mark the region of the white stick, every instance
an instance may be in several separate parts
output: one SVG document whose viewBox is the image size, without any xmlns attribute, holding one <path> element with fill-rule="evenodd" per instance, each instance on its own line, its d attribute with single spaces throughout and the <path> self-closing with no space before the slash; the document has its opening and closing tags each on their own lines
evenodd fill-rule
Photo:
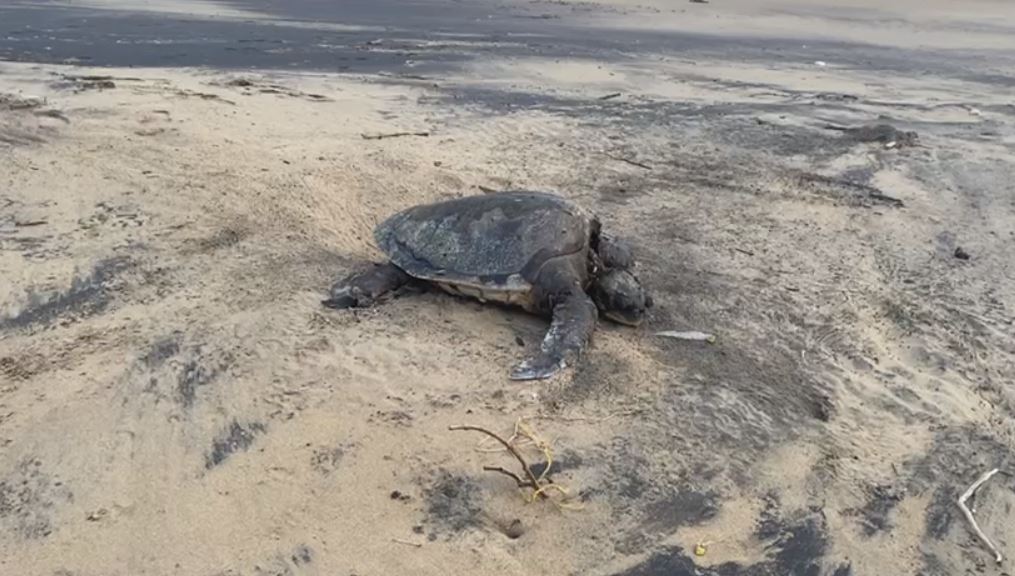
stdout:
<svg viewBox="0 0 1015 576">
<path fill-rule="evenodd" d="M 657 336 L 672 338 L 681 340 L 698 341 L 704 341 L 710 343 L 714 343 L 716 340 L 716 336 L 712 334 L 696 331 L 661 331 L 654 334 Z"/>
<path fill-rule="evenodd" d="M 1002 555 L 995 546 L 979 527 L 972 513 L 966 505 L 966 501 L 971 498 L 977 489 L 984 483 L 997 473 L 1000 470 L 996 468 L 983 474 L 960 496 L 957 503 L 976 534 L 995 556 L 995 560 L 999 565 L 1004 560 Z"/>
</svg>

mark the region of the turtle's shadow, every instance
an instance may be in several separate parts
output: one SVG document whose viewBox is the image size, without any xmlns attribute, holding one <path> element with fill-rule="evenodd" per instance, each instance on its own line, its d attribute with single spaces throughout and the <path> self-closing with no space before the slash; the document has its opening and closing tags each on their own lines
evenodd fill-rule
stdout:
<svg viewBox="0 0 1015 576">
<path fill-rule="evenodd" d="M 502 312 L 504 323 L 511 332 L 516 344 L 521 347 L 536 346 L 541 342 L 550 326 L 552 316 L 532 313 L 511 304 L 493 301 L 482 302 L 468 296 L 461 296 L 447 292 L 423 280 L 414 279 L 393 291 L 387 298 L 392 301 L 404 298 L 419 298 L 425 295 L 432 295 L 440 301 L 451 302 L 459 305 L 472 307 L 476 310 L 485 310 L 492 309 Z M 646 325 L 651 323 L 651 318 L 646 315 L 646 322 L 638 327 L 628 326 L 600 317 L 595 332 L 606 332 L 619 334 L 638 333 L 646 331 Z"/>
<path fill-rule="evenodd" d="M 471 297 L 452 294 L 426 281 L 414 279 L 390 294 L 391 301 L 403 298 L 419 298 L 425 295 L 431 295 L 439 301 L 454 303 L 458 305 L 472 307 L 477 310 L 493 309 L 502 312 L 504 320 L 519 346 L 524 346 L 541 341 L 550 324 L 550 317 L 528 312 L 514 305 L 493 301 L 481 302 Z"/>
</svg>

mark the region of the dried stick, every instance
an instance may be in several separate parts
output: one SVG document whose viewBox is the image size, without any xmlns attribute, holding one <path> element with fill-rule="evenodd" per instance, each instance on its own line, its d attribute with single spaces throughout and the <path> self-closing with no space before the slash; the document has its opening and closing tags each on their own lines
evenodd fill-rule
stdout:
<svg viewBox="0 0 1015 576">
<path fill-rule="evenodd" d="M 426 137 L 430 136 L 430 132 L 397 132 L 393 133 L 369 134 L 361 134 L 361 138 L 368 140 L 379 140 L 389 138 L 393 138 L 411 136 Z"/>
<path fill-rule="evenodd" d="M 543 453 L 545 461 L 545 466 L 537 481 L 541 482 L 546 479 L 553 465 L 553 459 L 552 450 L 549 444 L 537 436 L 535 432 L 524 422 L 524 418 L 519 418 L 516 424 L 516 428 L 523 436 L 527 438 Z M 537 485 L 537 492 L 541 491 Z M 549 482 L 552 484 L 552 480 Z"/>
<path fill-rule="evenodd" d="M 468 430 L 480 432 L 489 436 L 495 439 L 500 443 L 515 457 L 522 467 L 529 482 L 536 490 L 540 484 L 525 460 L 515 447 L 495 433 L 482 427 L 469 425 L 455 425 L 448 428 L 453 431 L 460 430 Z"/>
<path fill-rule="evenodd" d="M 512 478 L 517 484 L 519 488 L 530 488 L 537 489 L 537 487 L 531 485 L 531 483 L 524 480 L 514 473 L 501 467 L 489 466 L 483 466 L 484 471 L 501 473 Z"/>
<path fill-rule="evenodd" d="M 606 153 L 605 155 L 609 158 L 629 164 L 646 170 L 652 170 L 652 167 L 643 163 L 627 158 Z"/>
<path fill-rule="evenodd" d="M 976 490 L 984 483 L 1000 471 L 996 468 L 981 475 L 958 499 L 957 504 L 972 527 L 975 533 L 995 556 L 996 563 L 1000 564 L 1003 560 L 1003 556 L 980 528 L 969 508 L 966 505 L 966 501 L 973 496 Z"/>
</svg>

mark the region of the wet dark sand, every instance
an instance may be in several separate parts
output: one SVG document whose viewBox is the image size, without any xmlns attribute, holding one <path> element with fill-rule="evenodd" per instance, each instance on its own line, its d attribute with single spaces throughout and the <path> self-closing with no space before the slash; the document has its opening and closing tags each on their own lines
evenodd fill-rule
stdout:
<svg viewBox="0 0 1015 576">
<path fill-rule="evenodd" d="M 1004 63 L 997 54 L 958 50 L 912 49 L 790 36 L 779 38 L 699 33 L 598 27 L 594 33 L 575 19 L 575 10 L 562 3 L 459 2 L 446 0 L 397 2 L 391 0 L 346 2 L 239 0 L 221 3 L 266 16 L 262 18 L 210 18 L 183 14 L 75 7 L 20 0 L 0 5 L 0 60 L 124 67 L 206 67 L 224 69 L 263 69 L 404 74 L 438 74 L 463 62 L 490 57 L 585 58 L 622 61 L 638 59 L 642 54 L 667 54 L 674 57 L 719 59 L 777 66 L 830 61 L 842 66 L 874 71 L 934 74 L 978 81 L 1000 87 L 1015 87 L 1015 76 L 990 72 Z M 620 18 L 637 10 L 591 4 L 578 14 L 602 12 Z M 441 44 L 452 40 L 467 40 L 468 46 Z"/>
</svg>

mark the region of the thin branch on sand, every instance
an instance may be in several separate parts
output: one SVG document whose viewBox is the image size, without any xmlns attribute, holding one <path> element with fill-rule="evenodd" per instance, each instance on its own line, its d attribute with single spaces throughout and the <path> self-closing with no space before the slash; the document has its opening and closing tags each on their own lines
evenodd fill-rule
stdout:
<svg viewBox="0 0 1015 576">
<path fill-rule="evenodd" d="M 426 137 L 430 136 L 430 132 L 397 132 L 393 133 L 369 134 L 361 134 L 361 138 L 368 140 L 379 140 L 389 138 L 405 137 L 409 136 Z"/>
<path fill-rule="evenodd" d="M 490 472 L 496 472 L 508 476 L 514 480 L 519 488 L 530 488 L 537 489 L 538 487 L 532 485 L 531 482 L 524 480 L 516 474 L 502 467 L 488 466 L 484 466 L 482 470 Z"/>
<path fill-rule="evenodd" d="M 607 157 L 617 161 L 623 162 L 646 170 L 652 170 L 652 167 L 646 164 L 625 157 L 617 156 L 612 154 L 606 153 Z"/>
<path fill-rule="evenodd" d="M 512 478 L 519 488 L 533 490 L 526 498 L 529 503 L 541 498 L 549 500 L 561 509 L 580 510 L 584 506 L 567 502 L 571 497 L 568 489 L 554 482 L 549 475 L 554 463 L 551 446 L 520 418 L 516 423 L 514 432 L 508 440 L 485 428 L 469 425 L 450 426 L 449 430 L 468 430 L 480 432 L 493 439 L 511 453 L 521 466 L 524 472 L 524 477 L 502 467 L 496 466 L 484 466 L 483 471 L 495 472 Z M 546 460 L 541 473 L 537 476 L 516 446 L 516 441 L 526 440 L 541 452 Z M 562 495 L 565 501 L 559 501 L 550 497 L 549 493 L 554 491 Z"/>
<path fill-rule="evenodd" d="M 533 487 L 538 487 L 539 483 L 525 459 L 512 444 L 505 440 L 495 433 L 487 429 L 478 426 L 466 425 L 455 425 L 448 428 L 453 431 L 460 430 L 468 430 L 480 432 L 489 436 L 495 439 L 505 447 L 517 460 L 521 466 L 528 480 L 528 483 Z M 516 481 L 521 480 L 517 476 L 512 474 Z"/>
<path fill-rule="evenodd" d="M 973 496 L 977 489 L 994 475 L 1000 471 L 996 468 L 981 475 L 958 499 L 957 504 L 972 527 L 975 533 L 979 538 L 989 549 L 995 556 L 996 563 L 1000 564 L 1003 560 L 1003 556 L 991 541 L 981 529 L 970 510 L 965 503 Z"/>
</svg>

